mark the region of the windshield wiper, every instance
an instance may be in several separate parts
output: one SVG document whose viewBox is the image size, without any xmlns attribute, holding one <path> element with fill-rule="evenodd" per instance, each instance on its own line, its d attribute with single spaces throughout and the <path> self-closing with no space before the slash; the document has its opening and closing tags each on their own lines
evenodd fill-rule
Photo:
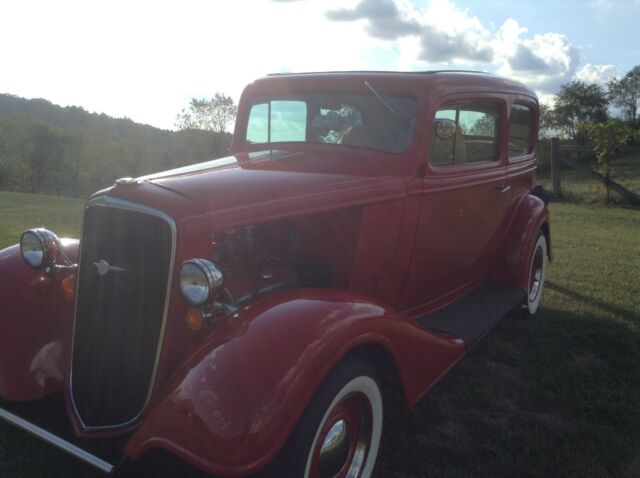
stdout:
<svg viewBox="0 0 640 478">
<path fill-rule="evenodd" d="M 401 117 L 393 108 L 375 88 L 368 81 L 364 81 L 364 84 L 382 104 L 386 107 L 395 118 L 404 124 L 407 124 L 409 121 L 406 119 Z"/>
</svg>

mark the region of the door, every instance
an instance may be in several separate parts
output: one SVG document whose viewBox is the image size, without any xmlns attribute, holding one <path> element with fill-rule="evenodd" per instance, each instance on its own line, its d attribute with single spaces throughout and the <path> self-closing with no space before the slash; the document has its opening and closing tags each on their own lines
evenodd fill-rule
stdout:
<svg viewBox="0 0 640 478">
<path fill-rule="evenodd" d="M 482 284 L 488 270 L 494 261 L 504 235 L 502 230 L 509 203 L 509 186 L 505 183 L 506 173 L 505 132 L 507 95 L 483 95 L 451 97 L 434 109 L 430 131 L 424 133 L 430 136 L 426 173 L 424 177 L 419 219 L 409 278 L 399 303 L 401 310 L 428 304 L 440 305 L 454 300 L 464 292 Z"/>
</svg>

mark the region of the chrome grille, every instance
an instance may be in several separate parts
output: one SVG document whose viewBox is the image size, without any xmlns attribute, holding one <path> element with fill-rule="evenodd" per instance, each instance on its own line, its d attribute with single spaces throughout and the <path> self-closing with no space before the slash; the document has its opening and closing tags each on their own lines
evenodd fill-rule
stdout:
<svg viewBox="0 0 640 478">
<path fill-rule="evenodd" d="M 71 377 L 71 395 L 76 413 L 85 429 L 102 429 L 123 426 L 135 421 L 145 407 L 154 381 L 164 328 L 175 243 L 175 227 L 172 220 L 161 212 L 128 202 L 107 197 L 90 203 L 85 213 L 81 251 L 73 346 Z"/>
</svg>

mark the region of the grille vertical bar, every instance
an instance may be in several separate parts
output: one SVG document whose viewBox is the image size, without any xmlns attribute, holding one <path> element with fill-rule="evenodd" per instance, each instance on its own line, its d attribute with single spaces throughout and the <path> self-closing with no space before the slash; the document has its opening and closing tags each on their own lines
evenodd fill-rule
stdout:
<svg viewBox="0 0 640 478">
<path fill-rule="evenodd" d="M 86 208 L 83 230 L 71 371 L 71 395 L 77 415 L 85 429 L 102 429 L 123 426 L 134 421 L 145 407 L 154 380 L 165 323 L 175 244 L 175 227 L 168 217 L 157 211 L 116 199 L 107 198 Z M 95 263 L 107 262 L 112 268 L 102 275 Z"/>
</svg>

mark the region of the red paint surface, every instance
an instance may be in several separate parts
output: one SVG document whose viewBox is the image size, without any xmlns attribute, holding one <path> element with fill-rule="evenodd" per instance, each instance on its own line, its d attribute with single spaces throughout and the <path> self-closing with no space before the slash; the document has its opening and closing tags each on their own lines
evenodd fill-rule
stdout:
<svg viewBox="0 0 640 478">
<path fill-rule="evenodd" d="M 53 278 L 29 267 L 22 258 L 19 247 L 16 245 L 0 251 L 0 325 L 0 397 L 11 400 L 32 400 L 42 398 L 62 389 L 68 361 L 73 320 L 73 304 L 63 297 L 61 281 L 69 274 L 63 273 Z M 73 261 L 77 260 L 78 241 L 65 241 L 63 249 L 68 258 Z"/>
<path fill-rule="evenodd" d="M 172 376 L 156 401 L 152 411 L 127 445 L 126 454 L 136 458 L 150 448 L 160 445 L 212 473 L 234 475 L 248 473 L 267 463 L 279 449 L 322 380 L 345 354 L 359 345 L 370 343 L 379 344 L 389 350 L 403 379 L 406 398 L 411 403 L 453 363 L 465 352 L 463 346 L 432 334 L 379 304 L 347 291 L 301 289 L 266 299 L 244 311 L 212 334 Z"/>
</svg>

